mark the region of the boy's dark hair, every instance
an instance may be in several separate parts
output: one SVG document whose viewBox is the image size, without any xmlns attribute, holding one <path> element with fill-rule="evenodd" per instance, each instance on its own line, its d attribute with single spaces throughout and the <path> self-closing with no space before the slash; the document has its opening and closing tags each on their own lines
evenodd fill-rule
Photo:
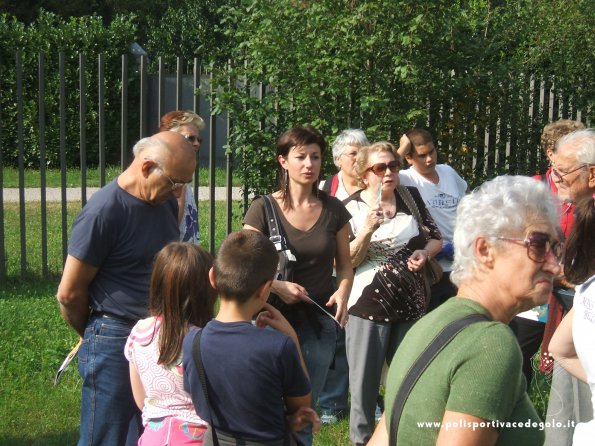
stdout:
<svg viewBox="0 0 595 446">
<path fill-rule="evenodd" d="M 564 273 L 567 279 L 572 283 L 577 285 L 583 283 L 594 273 L 595 265 L 595 195 L 583 198 L 577 202 L 575 210 L 575 220 L 565 245 L 565 250 Z"/>
<path fill-rule="evenodd" d="M 432 134 L 428 130 L 418 128 L 414 128 L 406 133 L 406 137 L 407 136 L 411 142 L 411 149 L 408 155 L 414 155 L 416 147 L 432 143 L 435 144 Z"/>
<path fill-rule="evenodd" d="M 221 245 L 216 256 L 214 264 L 214 279 L 216 289 L 222 299 L 234 300 L 241 304 L 248 301 L 262 284 L 274 278 L 277 268 L 279 257 L 274 245 L 268 238 L 258 231 L 250 230 L 241 230 L 228 235 Z"/>
<path fill-rule="evenodd" d="M 207 275 L 213 263 L 213 258 L 209 252 L 197 245 L 188 243 L 172 242 L 159 251 L 155 259 L 152 272 L 150 286 L 149 311 L 152 316 L 162 316 L 162 323 L 159 339 L 159 353 L 158 364 L 169 365 L 178 360 L 182 347 L 182 342 L 190 324 L 202 328 L 213 316 L 213 309 L 216 296 L 215 291 L 211 286 Z"/>
</svg>

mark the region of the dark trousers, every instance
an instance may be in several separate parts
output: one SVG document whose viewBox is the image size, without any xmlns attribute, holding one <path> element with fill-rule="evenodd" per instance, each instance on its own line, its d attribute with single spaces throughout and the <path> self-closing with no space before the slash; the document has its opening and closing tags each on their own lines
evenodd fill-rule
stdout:
<svg viewBox="0 0 595 446">
<path fill-rule="evenodd" d="M 532 359 L 539 349 L 543 339 L 545 323 L 515 316 L 509 325 L 516 337 L 522 352 L 523 360 L 523 370 L 527 383 L 527 391 L 532 383 L 533 373 Z"/>
</svg>

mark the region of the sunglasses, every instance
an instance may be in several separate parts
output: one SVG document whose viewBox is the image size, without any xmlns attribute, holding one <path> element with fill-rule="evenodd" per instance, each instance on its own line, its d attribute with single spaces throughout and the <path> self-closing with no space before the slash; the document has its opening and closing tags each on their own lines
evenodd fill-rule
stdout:
<svg viewBox="0 0 595 446">
<path fill-rule="evenodd" d="M 186 140 L 193 144 L 196 142 L 196 143 L 200 144 L 202 143 L 202 139 L 200 136 L 190 135 L 183 135 Z"/>
<path fill-rule="evenodd" d="M 547 255 L 551 252 L 555 258 L 559 261 L 562 255 L 562 245 L 557 241 L 552 241 L 550 235 L 542 232 L 532 232 L 525 238 L 496 237 L 499 239 L 514 242 L 521 242 L 526 246 L 528 258 L 537 263 L 543 263 L 546 261 Z"/>
<path fill-rule="evenodd" d="M 379 176 L 383 176 L 388 168 L 392 173 L 398 172 L 400 167 L 400 162 L 396 160 L 386 163 L 377 163 L 366 169 L 366 171 L 372 171 L 375 175 Z"/>
</svg>

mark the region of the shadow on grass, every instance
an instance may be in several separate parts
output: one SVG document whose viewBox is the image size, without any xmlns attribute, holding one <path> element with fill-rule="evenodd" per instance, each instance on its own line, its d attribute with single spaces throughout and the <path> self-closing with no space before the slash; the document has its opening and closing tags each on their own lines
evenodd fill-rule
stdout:
<svg viewBox="0 0 595 446">
<path fill-rule="evenodd" d="M 22 436 L 4 436 L 0 437 L 0 446 L 13 446 L 17 445 L 22 446 L 62 446 L 75 445 L 78 441 L 79 433 L 78 429 L 70 431 L 57 433 L 52 433 L 34 438 L 25 434 Z"/>
</svg>

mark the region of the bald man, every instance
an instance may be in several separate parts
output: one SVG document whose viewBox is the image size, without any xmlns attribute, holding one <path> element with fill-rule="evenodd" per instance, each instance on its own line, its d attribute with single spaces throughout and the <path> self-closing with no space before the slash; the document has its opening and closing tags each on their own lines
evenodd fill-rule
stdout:
<svg viewBox="0 0 595 446">
<path fill-rule="evenodd" d="M 92 196 L 73 223 L 66 262 L 57 295 L 61 313 L 68 324 L 84 339 L 78 354 L 79 372 L 83 380 L 79 445 L 136 445 L 142 427 L 139 410 L 135 404 L 131 390 L 128 362 L 124 356 L 124 346 L 131 329 L 139 319 L 147 317 L 149 284 L 153 259 L 156 253 L 168 243 L 179 239 L 177 198 L 185 185 L 193 179 L 196 162 L 195 152 L 190 144 L 182 135 L 171 132 L 163 132 L 139 141 L 133 149 L 135 157 L 130 166 L 116 179 Z"/>
</svg>

